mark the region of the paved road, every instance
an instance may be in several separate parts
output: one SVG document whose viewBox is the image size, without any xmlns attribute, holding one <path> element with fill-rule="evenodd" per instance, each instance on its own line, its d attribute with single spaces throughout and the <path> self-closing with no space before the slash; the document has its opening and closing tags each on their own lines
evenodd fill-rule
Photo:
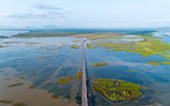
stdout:
<svg viewBox="0 0 170 106">
<path fill-rule="evenodd" d="M 86 83 L 87 85 L 86 80 L 86 71 L 85 58 L 85 46 L 84 48 L 85 44 L 85 41 L 87 40 L 83 40 L 82 44 L 83 52 L 83 56 L 81 57 L 83 57 L 82 61 L 83 59 L 83 63 L 82 67 L 83 65 L 82 74 L 82 106 L 88 106 L 87 92 L 87 87 Z"/>
</svg>

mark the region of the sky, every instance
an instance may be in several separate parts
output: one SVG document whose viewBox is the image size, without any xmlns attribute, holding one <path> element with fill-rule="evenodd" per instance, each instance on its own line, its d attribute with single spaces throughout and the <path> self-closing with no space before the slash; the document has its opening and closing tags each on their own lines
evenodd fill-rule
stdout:
<svg viewBox="0 0 170 106">
<path fill-rule="evenodd" d="M 0 0 L 0 29 L 5 28 L 139 28 L 166 27 L 170 27 L 170 0 Z"/>
</svg>

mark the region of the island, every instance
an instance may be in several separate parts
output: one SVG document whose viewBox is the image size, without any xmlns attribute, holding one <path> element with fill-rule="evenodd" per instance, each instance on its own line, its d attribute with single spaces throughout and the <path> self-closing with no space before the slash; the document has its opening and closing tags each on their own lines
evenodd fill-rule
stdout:
<svg viewBox="0 0 170 106">
<path fill-rule="evenodd" d="M 114 79 L 107 79 L 99 78 L 95 80 L 92 84 L 93 89 L 99 92 L 104 96 L 110 100 L 114 101 L 115 102 L 126 100 L 133 100 L 137 99 L 141 97 L 143 93 L 140 91 L 142 88 L 139 84 L 131 83 L 132 82 L 127 82 L 122 80 Z"/>
</svg>

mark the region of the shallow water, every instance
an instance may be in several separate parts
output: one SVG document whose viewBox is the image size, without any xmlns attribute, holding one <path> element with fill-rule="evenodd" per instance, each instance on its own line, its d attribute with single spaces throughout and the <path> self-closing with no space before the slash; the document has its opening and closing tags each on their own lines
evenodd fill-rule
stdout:
<svg viewBox="0 0 170 106">
<path fill-rule="evenodd" d="M 169 106 L 170 104 L 169 97 L 170 99 L 170 77 L 169 79 L 170 73 L 170 65 L 160 64 L 162 65 L 156 66 L 148 64 L 148 61 L 167 61 L 167 59 L 161 56 L 157 55 L 146 57 L 143 56 L 138 53 L 132 53 L 124 51 L 107 51 L 107 48 L 100 47 L 96 49 L 87 49 L 86 53 L 87 55 L 87 60 L 89 79 L 91 79 L 91 83 L 97 78 L 117 79 L 124 80 L 130 82 L 139 84 L 148 88 L 147 90 L 142 89 L 143 95 L 142 97 L 136 100 L 129 101 L 113 102 L 109 100 L 101 94 L 100 93 L 93 90 L 92 91 L 93 98 L 92 98 L 95 105 L 98 106 L 102 105 L 107 106 L 111 105 L 118 106 L 138 106 L 149 105 L 158 104 L 162 106 Z M 97 67 L 91 64 L 96 63 L 97 63 L 104 62 L 110 63 L 108 64 L 110 65 L 106 66 Z M 168 40 L 163 36 L 163 41 L 170 44 L 170 40 Z M 153 89 L 149 91 L 149 89 L 152 85 Z M 133 70 L 135 72 L 128 72 L 129 70 Z M 136 103 L 137 100 L 140 103 Z M 162 37 L 160 34 L 159 37 Z"/>
<path fill-rule="evenodd" d="M 57 82 L 60 78 L 67 78 L 70 76 L 77 77 L 77 72 L 82 70 L 82 48 L 76 49 L 71 48 L 72 45 L 76 45 L 80 46 L 80 43 L 74 43 L 71 41 L 78 40 L 82 40 L 82 38 L 56 37 L 51 37 L 49 38 L 18 38 L 0 39 L 0 45 L 5 46 L 2 48 L 0 48 L 0 99 L 4 99 L 11 100 L 15 103 L 17 102 L 24 103 L 29 106 L 39 106 L 46 105 L 55 106 L 56 104 L 61 106 L 70 105 L 77 106 L 75 105 L 80 105 L 81 95 L 81 80 L 79 81 L 73 79 L 71 82 L 63 85 Z M 166 59 L 158 55 L 154 55 L 149 57 L 145 57 L 137 53 L 133 53 L 122 51 L 107 51 L 107 48 L 101 47 L 94 49 L 90 49 L 86 48 L 87 72 L 91 84 L 96 78 L 101 78 L 118 79 L 127 81 L 135 83 L 146 86 L 148 89 L 146 90 L 142 90 L 143 94 L 141 98 L 137 99 L 138 103 L 134 100 L 130 101 L 112 102 L 97 92 L 92 89 L 93 99 L 92 101 L 95 106 L 105 105 L 107 106 L 111 105 L 118 106 L 140 106 L 154 104 L 160 104 L 164 106 L 169 106 L 170 104 L 169 97 L 170 99 L 170 65 L 162 64 L 158 66 L 155 66 L 148 64 L 148 61 L 166 61 Z M 140 41 L 141 39 L 126 40 L 126 38 L 118 40 L 110 39 L 107 41 L 112 42 L 121 43 L 125 41 L 127 42 L 136 41 Z M 108 62 L 109 65 L 100 67 L 96 69 L 97 67 L 91 64 L 98 62 Z M 155 34 L 155 36 L 163 37 L 164 42 L 170 43 L 169 36 L 161 36 L 164 34 Z M 23 85 L 10 88 L 8 85 L 14 84 L 19 82 L 24 84 Z M 57 99 L 50 98 L 53 94 L 60 97 Z M 0 103 L 0 106 L 4 106 L 8 104 L 5 104 Z M 36 87 L 33 89 L 29 89 L 30 86 Z M 152 85 L 153 90 L 148 90 Z M 127 72 L 132 69 L 135 72 Z M 90 40 L 87 42 L 95 42 Z M 35 76 L 31 75 L 35 72 Z M 21 80 L 20 77 L 25 77 Z M 133 36 L 126 36 L 129 37 L 135 37 Z"/>
<path fill-rule="evenodd" d="M 70 83 L 62 85 L 56 81 L 61 78 L 66 78 L 70 76 L 76 77 L 78 71 L 81 70 L 81 59 L 82 61 L 81 54 L 82 54 L 81 49 L 72 49 L 71 46 L 73 45 L 72 41 L 78 39 L 74 38 L 59 38 L 17 38 L 1 39 L 0 44 L 4 46 L 3 48 L 0 48 L 1 52 L 0 53 L 0 84 L 1 82 L 0 91 L 0 95 L 1 95 L 0 99 L 4 99 L 11 100 L 15 102 L 19 102 L 24 103 L 30 106 L 35 105 L 54 105 L 58 104 L 63 105 L 74 105 L 72 106 L 78 105 L 76 97 L 79 94 L 80 90 L 81 81 L 74 80 Z M 9 89 L 8 85 L 18 83 L 16 82 L 20 82 L 24 83 L 23 86 L 18 86 L 10 88 Z M 49 96 L 53 94 L 60 97 L 55 100 Z M 29 89 L 30 86 L 36 87 L 33 89 Z M 80 45 L 80 43 L 73 43 L 77 45 Z M 32 76 L 33 72 L 37 75 Z M 20 79 L 20 77 L 24 77 L 24 79 Z M 16 92 L 12 93 L 8 94 L 8 92 Z M 1 106 L 5 105 L 0 103 Z M 21 97 L 17 97 L 18 94 Z M 45 103 L 44 99 L 47 99 Z M 29 93 L 22 93 L 27 92 Z"/>
</svg>

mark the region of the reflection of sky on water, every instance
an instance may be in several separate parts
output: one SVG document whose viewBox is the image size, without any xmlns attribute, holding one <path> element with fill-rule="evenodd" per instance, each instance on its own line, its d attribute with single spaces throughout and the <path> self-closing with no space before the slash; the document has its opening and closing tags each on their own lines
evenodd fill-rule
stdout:
<svg viewBox="0 0 170 106">
<path fill-rule="evenodd" d="M 63 78 L 68 78 L 68 76 L 76 76 L 78 71 L 81 70 L 81 60 L 82 62 L 81 53 L 82 55 L 81 49 L 72 49 L 71 47 L 73 44 L 80 45 L 80 43 L 72 43 L 72 41 L 76 40 L 80 40 L 76 38 L 72 38 L 52 37 L 50 38 L 17 38 L 1 39 L 0 45 L 6 46 L 8 47 L 1 48 L 0 57 L 0 75 L 2 75 L 11 78 L 15 78 L 19 77 L 24 76 L 24 79 L 28 79 L 27 80 L 32 82 L 32 86 L 42 89 L 47 90 L 51 93 L 64 97 L 71 100 L 72 101 L 73 99 L 79 91 L 77 90 L 74 91 L 75 94 L 71 93 L 72 90 L 80 84 L 80 81 L 75 81 L 75 79 L 72 83 L 63 86 L 57 82 L 58 79 Z M 4 73 L 4 70 L 9 70 L 9 68 L 16 70 L 16 72 L 14 72 L 12 76 L 8 73 Z M 35 73 L 36 75 L 34 78 L 31 73 Z M 20 42 L 21 43 L 16 43 L 16 42 Z M 14 42 L 12 43 L 8 43 L 10 42 Z"/>
<path fill-rule="evenodd" d="M 73 40 L 77 40 L 77 38 L 52 37 L 50 38 L 18 38 L 0 39 L 0 45 L 8 46 L 4 48 L 1 48 L 0 57 L 0 75 L 8 77 L 17 78 L 23 75 L 25 80 L 31 81 L 31 84 L 37 88 L 47 90 L 52 93 L 66 98 L 72 100 L 76 99 L 73 97 L 80 93 L 81 89 L 77 89 L 81 86 L 81 81 L 75 81 L 68 84 L 62 85 L 56 81 L 61 78 L 66 78 L 69 76 L 73 76 L 75 77 L 78 71 L 81 70 L 81 63 L 82 59 L 81 55 L 82 53 L 81 49 L 73 50 L 75 49 L 70 48 Z M 168 65 L 162 64 L 159 66 L 148 65 L 148 61 L 166 61 L 166 59 L 160 56 L 156 55 L 148 57 L 144 57 L 138 53 L 131 53 L 123 51 L 112 52 L 114 51 L 107 52 L 105 47 L 100 47 L 96 49 L 87 49 L 86 53 L 87 57 L 88 72 L 89 76 L 92 81 L 96 78 L 106 78 L 119 79 L 139 84 L 144 85 L 148 88 L 153 87 L 153 91 L 145 90 L 141 91 L 145 94 L 139 100 L 138 105 L 142 105 L 158 103 L 165 105 L 169 105 L 167 98 L 170 98 L 169 88 L 170 78 L 169 80 L 170 72 L 169 74 L 170 66 Z M 96 105 L 114 105 L 119 106 L 121 105 L 126 106 L 127 104 L 132 105 L 136 105 L 135 101 L 125 101 L 117 103 L 110 101 L 103 96 L 99 93 L 92 91 L 95 95 L 95 101 Z M 99 67 L 99 71 L 96 67 L 91 64 L 96 62 L 107 62 L 110 64 L 107 66 Z M 21 43 L 7 44 L 3 44 L 10 41 L 15 41 Z M 170 42 L 164 35 L 163 37 L 165 42 Z M 110 39 L 110 42 L 116 42 L 121 43 L 117 40 Z M 35 77 L 32 76 L 32 73 L 36 73 Z M 127 72 L 132 69 L 135 72 Z M 27 42 L 38 43 L 36 44 L 32 44 Z M 9 70 L 5 74 L 4 70 Z M 154 36 L 163 36 L 158 34 Z M 79 45 L 81 43 L 73 43 Z M 124 40 L 128 41 L 125 39 L 120 42 L 123 42 Z M 127 37 L 133 37 L 132 35 Z M 156 91 L 159 94 L 155 94 Z M 12 71 L 11 75 L 9 72 Z"/>
<path fill-rule="evenodd" d="M 90 79 L 95 80 L 95 78 L 101 78 L 118 79 L 127 81 L 143 85 L 147 87 L 148 89 L 152 86 L 153 86 L 153 90 L 143 90 L 141 91 L 145 94 L 140 98 L 137 100 L 141 101 L 137 104 L 139 105 L 143 105 L 152 104 L 158 103 L 167 106 L 169 105 L 168 98 L 170 98 L 170 78 L 169 80 L 170 72 L 169 74 L 170 66 L 168 65 L 162 64 L 158 66 L 156 66 L 148 64 L 149 61 L 167 61 L 167 59 L 162 57 L 163 56 L 155 55 L 149 57 L 145 57 L 141 55 L 138 53 L 132 53 L 124 51 L 118 51 L 114 52 L 112 51 L 106 52 L 107 48 L 101 47 L 102 48 L 92 49 L 87 49 L 87 58 L 88 70 Z M 93 90 L 93 93 L 96 95 L 95 100 L 95 104 L 98 105 L 109 105 L 122 106 L 136 105 L 135 100 L 133 101 L 125 101 L 117 103 L 115 103 L 107 99 L 99 93 Z M 108 66 L 104 66 L 98 67 L 92 65 L 92 63 L 96 63 L 97 62 L 108 62 L 109 64 Z M 135 72 L 128 72 L 129 70 L 133 70 Z M 159 92 L 156 95 L 155 92 Z M 95 69 L 98 68 L 100 69 Z"/>
</svg>

